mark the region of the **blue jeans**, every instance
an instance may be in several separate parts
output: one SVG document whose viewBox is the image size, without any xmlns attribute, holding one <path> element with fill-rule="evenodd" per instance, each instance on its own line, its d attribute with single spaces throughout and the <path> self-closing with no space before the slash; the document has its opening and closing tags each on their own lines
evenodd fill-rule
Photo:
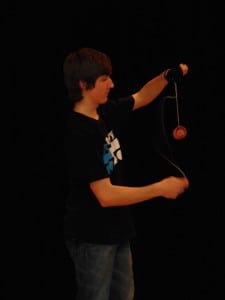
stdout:
<svg viewBox="0 0 225 300">
<path fill-rule="evenodd" d="M 76 287 L 76 300 L 134 300 L 134 282 L 131 249 L 129 242 L 118 245 L 108 245 L 84 243 L 76 242 L 78 241 L 72 239 L 65 242 L 75 267 Z"/>
</svg>

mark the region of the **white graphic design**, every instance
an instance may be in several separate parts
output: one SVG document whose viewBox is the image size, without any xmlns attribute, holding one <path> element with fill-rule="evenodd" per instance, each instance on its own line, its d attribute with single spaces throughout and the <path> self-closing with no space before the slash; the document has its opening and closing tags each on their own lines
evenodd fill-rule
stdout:
<svg viewBox="0 0 225 300">
<path fill-rule="evenodd" d="M 115 166 L 118 162 L 120 160 L 122 160 L 122 155 L 121 148 L 119 142 L 119 141 L 114 135 L 113 131 L 110 131 L 106 137 L 106 143 L 104 146 L 104 152 L 103 156 L 104 162 L 106 166 L 108 173 L 110 174 L 113 170 Z"/>
</svg>

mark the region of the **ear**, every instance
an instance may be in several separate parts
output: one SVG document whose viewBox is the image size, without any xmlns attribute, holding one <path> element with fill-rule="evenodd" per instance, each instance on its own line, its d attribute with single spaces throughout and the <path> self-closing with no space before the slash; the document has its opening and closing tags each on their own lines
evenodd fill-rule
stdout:
<svg viewBox="0 0 225 300">
<path fill-rule="evenodd" d="M 85 81 L 79 80 L 79 84 L 82 90 L 86 89 L 87 85 Z"/>
</svg>

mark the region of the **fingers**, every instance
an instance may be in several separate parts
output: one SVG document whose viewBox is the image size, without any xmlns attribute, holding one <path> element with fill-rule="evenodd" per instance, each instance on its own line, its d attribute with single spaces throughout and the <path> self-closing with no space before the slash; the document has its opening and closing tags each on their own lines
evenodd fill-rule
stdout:
<svg viewBox="0 0 225 300">
<path fill-rule="evenodd" d="M 184 190 L 185 189 L 189 188 L 189 179 L 188 181 L 187 177 L 182 177 L 180 178 L 182 181 L 184 186 Z"/>
<path fill-rule="evenodd" d="M 184 179 L 185 187 L 188 188 L 189 188 L 189 181 L 186 177 L 182 178 Z"/>
<path fill-rule="evenodd" d="M 186 75 L 188 72 L 188 65 L 183 63 L 180 63 L 179 65 L 182 71 L 183 75 Z"/>
</svg>

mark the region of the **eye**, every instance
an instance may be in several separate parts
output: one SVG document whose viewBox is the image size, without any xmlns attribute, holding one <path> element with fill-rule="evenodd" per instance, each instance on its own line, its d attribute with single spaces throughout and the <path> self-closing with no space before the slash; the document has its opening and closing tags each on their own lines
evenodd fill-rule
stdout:
<svg viewBox="0 0 225 300">
<path fill-rule="evenodd" d="M 100 78 L 102 81 L 106 81 L 112 78 L 108 75 L 104 74 L 105 75 L 101 75 Z"/>
</svg>

